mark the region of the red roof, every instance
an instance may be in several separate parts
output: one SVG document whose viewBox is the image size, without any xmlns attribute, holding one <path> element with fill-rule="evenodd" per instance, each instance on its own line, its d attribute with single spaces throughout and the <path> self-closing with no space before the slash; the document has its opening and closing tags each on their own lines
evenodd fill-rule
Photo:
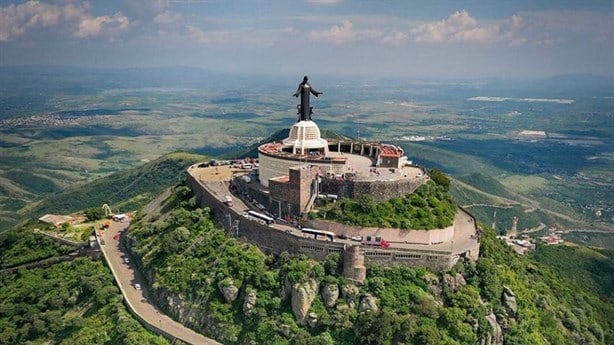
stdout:
<svg viewBox="0 0 614 345">
<path fill-rule="evenodd" d="M 403 150 L 397 147 L 389 145 L 382 145 L 380 146 L 381 154 L 379 154 L 383 157 L 401 157 L 403 153 Z"/>
</svg>

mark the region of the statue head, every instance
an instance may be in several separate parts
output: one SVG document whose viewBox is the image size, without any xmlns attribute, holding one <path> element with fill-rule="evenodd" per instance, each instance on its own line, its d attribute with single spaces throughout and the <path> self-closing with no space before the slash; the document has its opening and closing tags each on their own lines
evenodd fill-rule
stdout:
<svg viewBox="0 0 614 345">
<path fill-rule="evenodd" d="M 308 80 L 308 76 L 304 76 L 303 81 L 303 83 L 306 83 Z"/>
</svg>

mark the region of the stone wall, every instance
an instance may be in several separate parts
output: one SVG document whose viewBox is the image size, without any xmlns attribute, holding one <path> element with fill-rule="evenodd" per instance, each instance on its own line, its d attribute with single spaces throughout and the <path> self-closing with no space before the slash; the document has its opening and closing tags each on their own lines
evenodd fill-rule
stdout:
<svg viewBox="0 0 614 345">
<path fill-rule="evenodd" d="M 187 182 L 201 207 L 208 207 L 212 210 L 214 215 L 225 228 L 229 230 L 228 214 L 234 220 L 239 220 L 239 237 L 253 243 L 266 253 L 279 254 L 285 251 L 292 253 L 303 253 L 316 260 L 321 260 L 331 253 L 343 254 L 346 249 L 346 244 L 338 242 L 331 242 L 300 237 L 250 220 L 223 204 L 221 200 L 210 194 L 207 188 L 188 173 Z M 427 267 L 435 271 L 450 269 L 458 260 L 459 256 L 448 252 L 429 250 L 427 245 L 424 250 L 405 250 L 372 246 L 360 246 L 360 252 L 367 262 L 376 262 L 389 265 L 407 265 L 413 267 Z"/>
<path fill-rule="evenodd" d="M 362 181 L 340 180 L 324 178 L 320 183 L 321 193 L 326 194 L 336 194 L 342 197 L 356 199 L 363 195 L 371 195 L 375 200 L 382 201 L 412 193 L 424 182 L 424 178 L 405 179 L 394 181 Z"/>
<path fill-rule="evenodd" d="M 192 176 L 188 174 L 187 181 L 195 196 L 198 203 L 201 207 L 209 207 L 213 212 L 214 216 L 227 231 L 230 228 L 227 216 L 230 215 L 231 219 L 239 221 L 239 237 L 257 245 L 260 249 L 266 253 L 275 254 L 280 254 L 285 251 L 293 253 L 301 252 L 317 260 L 323 260 L 330 252 L 342 253 L 344 249 L 343 243 L 327 242 L 306 238 L 302 238 L 248 219 L 225 205 L 217 198 L 209 193 L 203 185 Z"/>
<path fill-rule="evenodd" d="M 321 167 L 322 171 L 328 171 L 332 168 L 335 173 L 342 173 L 345 161 L 314 159 L 310 159 L 308 155 L 301 159 L 290 157 L 277 157 L 259 152 L 259 169 L 260 181 L 263 186 L 268 187 L 269 185 L 269 179 L 284 176 L 288 176 L 288 170 L 293 167 L 309 165 Z"/>
<path fill-rule="evenodd" d="M 416 268 L 425 267 L 430 269 L 436 272 L 448 270 L 458 261 L 458 257 L 448 252 L 441 252 L 425 250 L 421 251 L 414 250 L 410 251 L 404 251 L 374 247 L 364 247 L 363 245 L 362 250 L 364 254 L 366 262 L 375 262 L 388 265 L 404 265 Z"/>
<path fill-rule="evenodd" d="M 454 235 L 454 225 L 443 229 L 421 230 L 407 230 L 392 228 L 363 227 L 348 225 L 319 219 L 303 220 L 303 226 L 316 229 L 330 231 L 340 234 L 346 234 L 350 236 L 380 236 L 390 242 L 398 242 L 416 244 L 435 244 L 450 241 Z"/>
</svg>

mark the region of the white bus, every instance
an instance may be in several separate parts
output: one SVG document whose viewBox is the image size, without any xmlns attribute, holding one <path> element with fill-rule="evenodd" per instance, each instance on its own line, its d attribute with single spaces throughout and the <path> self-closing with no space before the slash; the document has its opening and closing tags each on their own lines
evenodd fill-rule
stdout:
<svg viewBox="0 0 614 345">
<path fill-rule="evenodd" d="M 325 236 L 329 241 L 334 242 L 335 235 L 333 232 L 327 231 L 319 230 L 308 228 L 302 228 L 301 230 L 303 234 L 313 235 L 314 237 L 313 238 L 318 240 L 318 236 Z"/>
<path fill-rule="evenodd" d="M 263 221 L 268 225 L 274 224 L 274 218 L 268 216 L 264 214 L 256 212 L 257 211 L 250 210 L 249 212 L 248 210 L 248 215 L 252 217 L 256 218 Z"/>
</svg>

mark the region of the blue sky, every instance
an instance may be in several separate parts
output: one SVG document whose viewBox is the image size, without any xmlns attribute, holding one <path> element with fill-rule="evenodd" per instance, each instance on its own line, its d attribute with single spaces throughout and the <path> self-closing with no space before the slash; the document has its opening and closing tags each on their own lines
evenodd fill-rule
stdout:
<svg viewBox="0 0 614 345">
<path fill-rule="evenodd" d="M 413 77 L 479 78 L 484 77 L 539 77 L 575 73 L 614 75 L 614 1 L 539 1 L 431 1 L 389 0 L 367 1 L 332 0 L 202 1 L 197 0 L 15 1 L 0 0 L 0 65 L 67 65 L 113 67 L 193 66 L 219 71 L 277 75 L 301 75 L 311 73 Z"/>
</svg>

